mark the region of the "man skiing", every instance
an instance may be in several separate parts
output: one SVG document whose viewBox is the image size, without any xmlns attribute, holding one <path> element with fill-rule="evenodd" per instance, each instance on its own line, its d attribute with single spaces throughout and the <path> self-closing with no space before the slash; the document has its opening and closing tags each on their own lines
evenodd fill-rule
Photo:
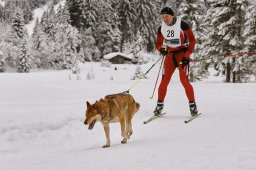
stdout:
<svg viewBox="0 0 256 170">
<path fill-rule="evenodd" d="M 156 49 L 164 56 L 165 56 L 163 72 L 162 80 L 158 89 L 158 100 L 157 105 L 153 113 L 157 116 L 161 115 L 164 105 L 164 101 L 167 91 L 167 87 L 172 76 L 177 67 L 179 71 L 180 80 L 185 90 L 187 98 L 188 98 L 190 111 L 192 116 L 198 115 L 198 112 L 195 100 L 193 87 L 190 83 L 188 78 L 189 64 L 189 57 L 193 50 L 195 46 L 196 41 L 192 31 L 187 23 L 182 20 L 178 17 L 174 16 L 173 10 L 169 7 L 165 7 L 161 10 L 162 24 L 158 30 L 156 45 Z"/>
</svg>

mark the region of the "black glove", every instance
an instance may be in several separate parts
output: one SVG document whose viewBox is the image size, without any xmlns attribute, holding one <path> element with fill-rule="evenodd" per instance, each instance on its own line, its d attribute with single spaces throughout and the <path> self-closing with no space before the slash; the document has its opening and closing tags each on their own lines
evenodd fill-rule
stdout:
<svg viewBox="0 0 256 170">
<path fill-rule="evenodd" d="M 189 64 L 190 60 L 189 58 L 185 57 L 183 57 L 182 61 L 181 65 L 182 63 L 182 68 L 183 70 L 185 66 Z"/>
<path fill-rule="evenodd" d="M 166 55 L 168 54 L 168 49 L 166 48 L 161 48 L 160 51 L 161 54 L 165 56 Z"/>
</svg>

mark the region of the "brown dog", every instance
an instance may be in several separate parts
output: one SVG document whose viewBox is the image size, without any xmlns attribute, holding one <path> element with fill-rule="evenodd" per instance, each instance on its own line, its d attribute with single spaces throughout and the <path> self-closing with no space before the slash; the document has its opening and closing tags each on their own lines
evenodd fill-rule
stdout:
<svg viewBox="0 0 256 170">
<path fill-rule="evenodd" d="M 103 148 L 110 147 L 109 127 L 109 123 L 120 122 L 121 128 L 121 135 L 124 139 L 120 143 L 125 144 L 132 134 L 132 124 L 131 122 L 134 115 L 138 110 L 140 105 L 134 100 L 133 96 L 127 93 L 120 93 L 118 94 L 117 94 L 105 96 L 105 98 L 95 102 L 95 103 L 91 105 L 87 100 L 87 102 L 86 117 L 84 123 L 85 125 L 89 124 L 89 128 L 87 129 L 93 129 L 95 123 L 100 121 L 103 125 L 105 132 L 107 142 L 106 143 L 103 147 Z"/>
</svg>

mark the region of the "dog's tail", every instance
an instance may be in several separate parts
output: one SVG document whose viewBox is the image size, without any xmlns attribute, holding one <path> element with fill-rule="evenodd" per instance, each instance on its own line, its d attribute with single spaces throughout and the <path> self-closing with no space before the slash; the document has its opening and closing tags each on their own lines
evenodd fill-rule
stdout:
<svg viewBox="0 0 256 170">
<path fill-rule="evenodd" d="M 140 107 L 140 104 L 136 102 L 136 113 L 139 109 Z"/>
</svg>

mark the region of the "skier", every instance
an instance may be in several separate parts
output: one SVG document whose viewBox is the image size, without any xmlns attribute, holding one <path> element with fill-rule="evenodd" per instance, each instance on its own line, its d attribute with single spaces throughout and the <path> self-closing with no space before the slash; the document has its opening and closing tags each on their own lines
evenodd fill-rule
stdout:
<svg viewBox="0 0 256 170">
<path fill-rule="evenodd" d="M 169 7 L 164 7 L 161 11 L 162 25 L 159 27 L 157 37 L 156 45 L 156 49 L 164 56 L 165 56 L 163 72 L 162 79 L 160 85 L 158 89 L 158 98 L 157 105 L 153 113 L 157 116 L 161 115 L 164 105 L 164 101 L 167 91 L 167 87 L 172 76 L 172 75 L 177 67 L 179 71 L 180 80 L 185 90 L 187 98 L 188 98 L 190 111 L 192 116 L 198 115 L 198 112 L 195 100 L 193 87 L 190 83 L 188 78 L 189 64 L 189 57 L 193 50 L 195 46 L 196 41 L 192 31 L 187 23 L 185 22 L 179 17 L 174 16 L 173 10 Z"/>
</svg>

